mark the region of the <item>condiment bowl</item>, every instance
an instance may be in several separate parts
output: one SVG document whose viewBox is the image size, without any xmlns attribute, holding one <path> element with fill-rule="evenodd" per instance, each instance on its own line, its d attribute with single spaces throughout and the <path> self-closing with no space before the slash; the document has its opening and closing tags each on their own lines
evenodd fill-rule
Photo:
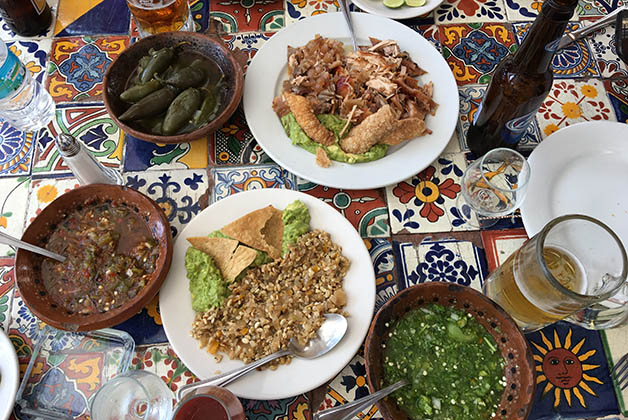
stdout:
<svg viewBox="0 0 628 420">
<path fill-rule="evenodd" d="M 531 407 L 535 389 L 535 374 L 532 353 L 524 336 L 511 317 L 498 305 L 481 293 L 469 287 L 438 282 L 430 282 L 413 286 L 405 289 L 393 297 L 378 311 L 371 324 L 365 344 L 365 358 L 368 384 L 372 393 L 383 388 L 383 369 L 384 350 L 382 345 L 386 343 L 390 329 L 409 311 L 433 303 L 445 306 L 452 306 L 470 313 L 494 338 L 506 363 L 505 371 L 506 385 L 494 419 L 522 420 L 526 418 Z M 394 398 L 388 397 L 377 403 L 379 409 L 385 420 L 402 420 L 410 418 L 396 403 Z"/>
<path fill-rule="evenodd" d="M 79 206 L 92 202 L 102 203 L 111 202 L 124 204 L 137 213 L 145 223 L 153 238 L 157 243 L 159 253 L 152 273 L 138 293 L 124 304 L 105 312 L 82 314 L 65 310 L 50 297 L 45 288 L 41 276 L 40 270 L 44 257 L 21 249 L 17 251 L 15 262 L 15 279 L 18 290 L 25 304 L 39 319 L 56 328 L 72 331 L 86 331 L 110 327 L 129 319 L 147 305 L 157 294 L 170 268 L 173 250 L 173 241 L 168 221 L 162 209 L 153 200 L 139 192 L 125 186 L 98 184 L 90 184 L 70 191 L 60 196 L 47 206 L 29 225 L 22 236 L 22 240 L 43 247 L 52 232 L 65 217 Z"/>
<path fill-rule="evenodd" d="M 235 111 L 239 104 L 242 96 L 243 82 L 243 72 L 242 65 L 235 56 L 218 37 L 192 32 L 179 31 L 162 33 L 146 37 L 134 43 L 120 54 L 112 63 L 105 74 L 103 84 L 103 94 L 105 106 L 109 114 L 117 125 L 125 132 L 137 138 L 148 142 L 173 144 L 191 141 L 205 137 L 220 128 Z M 121 100 L 119 96 L 127 87 L 127 82 L 138 65 L 140 59 L 149 54 L 150 49 L 158 50 L 166 47 L 176 47 L 183 55 L 187 52 L 199 54 L 214 61 L 218 66 L 224 75 L 224 87 L 221 91 L 221 104 L 215 118 L 196 130 L 183 134 L 166 136 L 147 133 L 132 127 L 118 118 L 131 105 Z"/>
</svg>

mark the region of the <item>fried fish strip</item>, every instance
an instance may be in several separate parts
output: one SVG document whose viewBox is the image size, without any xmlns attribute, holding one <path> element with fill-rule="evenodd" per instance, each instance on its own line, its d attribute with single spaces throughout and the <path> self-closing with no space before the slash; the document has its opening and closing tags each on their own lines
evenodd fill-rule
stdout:
<svg viewBox="0 0 628 420">
<path fill-rule="evenodd" d="M 345 152 L 358 154 L 367 152 L 370 148 L 381 140 L 389 131 L 392 127 L 397 117 L 390 105 L 386 104 L 373 114 L 369 115 L 358 125 L 352 128 L 347 136 L 340 141 L 340 146 Z"/>
<path fill-rule="evenodd" d="M 406 119 L 399 120 L 395 122 L 389 132 L 383 137 L 379 143 L 391 145 L 396 145 L 402 143 L 402 142 L 422 135 L 430 132 L 426 125 L 424 120 L 419 118 L 404 118 Z"/>
<path fill-rule="evenodd" d="M 313 111 L 308 101 L 305 97 L 295 94 L 285 93 L 284 97 L 299 126 L 303 129 L 307 136 L 317 143 L 328 146 L 334 144 L 335 140 L 332 133 L 320 123 Z"/>
<path fill-rule="evenodd" d="M 324 168 L 330 167 L 332 163 L 327 153 L 322 147 L 318 147 L 316 151 L 316 164 Z"/>
</svg>

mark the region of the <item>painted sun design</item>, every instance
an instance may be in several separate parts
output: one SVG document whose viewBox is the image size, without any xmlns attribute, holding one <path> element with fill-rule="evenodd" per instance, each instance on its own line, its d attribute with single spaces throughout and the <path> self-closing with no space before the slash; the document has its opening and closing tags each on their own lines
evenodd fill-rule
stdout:
<svg viewBox="0 0 628 420">
<path fill-rule="evenodd" d="M 536 367 L 537 375 L 537 386 L 547 382 L 541 396 L 544 397 L 553 390 L 554 398 L 554 408 L 558 407 L 563 396 L 568 405 L 572 407 L 572 395 L 576 398 L 582 407 L 587 408 L 581 389 L 593 396 L 598 397 L 588 383 L 604 384 L 597 377 L 591 376 L 586 373 L 599 367 L 600 365 L 582 363 L 596 354 L 597 350 L 593 349 L 580 354 L 582 349 L 586 342 L 586 338 L 582 338 L 578 343 L 572 346 L 571 340 L 572 331 L 570 328 L 562 344 L 556 330 L 554 330 L 553 344 L 541 331 L 540 335 L 544 346 L 529 340 L 540 354 L 534 354 L 534 359 L 537 363 Z"/>
</svg>

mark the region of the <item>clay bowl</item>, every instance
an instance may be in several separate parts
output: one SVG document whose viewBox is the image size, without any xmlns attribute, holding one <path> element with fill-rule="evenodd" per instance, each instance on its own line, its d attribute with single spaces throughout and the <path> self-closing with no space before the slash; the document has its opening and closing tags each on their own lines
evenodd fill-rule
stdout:
<svg viewBox="0 0 628 420">
<path fill-rule="evenodd" d="M 99 184 L 90 184 L 70 191 L 62 195 L 52 202 L 36 217 L 23 234 L 21 240 L 43 247 L 54 226 L 62 221 L 66 215 L 78 206 L 93 201 L 100 203 L 110 200 L 117 203 L 123 203 L 137 210 L 149 228 L 159 247 L 159 255 L 156 266 L 147 283 L 136 296 L 121 306 L 104 313 L 88 314 L 69 313 L 50 298 L 43 285 L 39 268 L 44 257 L 21 249 L 17 253 L 15 263 L 15 279 L 18 290 L 27 307 L 41 320 L 55 328 L 72 331 L 86 331 L 114 326 L 132 317 L 148 304 L 156 295 L 169 271 L 173 250 L 173 241 L 169 224 L 164 212 L 153 200 L 134 190 L 123 186 Z"/>
<path fill-rule="evenodd" d="M 125 132 L 139 139 L 154 143 L 179 143 L 188 142 L 205 137 L 220 128 L 235 111 L 239 104 L 242 96 L 243 82 L 243 73 L 242 66 L 233 54 L 217 36 L 212 36 L 191 32 L 180 31 L 162 33 L 144 38 L 134 43 L 117 57 L 109 67 L 104 77 L 104 103 L 109 114 L 118 126 Z M 119 99 L 120 93 L 124 91 L 128 81 L 142 57 L 148 55 L 148 51 L 152 48 L 156 50 L 166 47 L 177 47 L 184 55 L 187 51 L 202 55 L 214 61 L 222 71 L 225 77 L 224 89 L 222 89 L 221 107 L 214 119 L 204 126 L 194 131 L 180 135 L 164 136 L 146 133 L 134 128 L 117 119 L 130 105 Z"/>
<path fill-rule="evenodd" d="M 368 384 L 372 393 L 383 388 L 383 345 L 387 339 L 389 329 L 409 311 L 433 302 L 445 306 L 453 306 L 471 313 L 475 318 L 494 338 L 506 363 L 505 372 L 506 386 L 494 419 L 522 420 L 526 418 L 531 407 L 535 389 L 535 374 L 532 353 L 524 336 L 510 316 L 500 307 L 481 293 L 469 287 L 437 282 L 431 282 L 413 286 L 403 290 L 388 301 L 377 313 L 371 324 L 365 344 L 365 358 Z M 409 419 L 406 413 L 399 408 L 393 398 L 386 398 L 376 403 L 385 420 L 402 420 Z"/>
</svg>

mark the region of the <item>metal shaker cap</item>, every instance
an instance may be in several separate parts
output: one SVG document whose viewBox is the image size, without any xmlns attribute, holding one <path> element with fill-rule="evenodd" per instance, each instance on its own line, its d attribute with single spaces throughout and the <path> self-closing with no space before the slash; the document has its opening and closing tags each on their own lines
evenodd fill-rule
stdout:
<svg viewBox="0 0 628 420">
<path fill-rule="evenodd" d="M 55 143 L 60 152 L 62 156 L 66 157 L 70 157 L 76 155 L 80 150 L 80 145 L 77 141 L 72 135 L 65 133 L 60 133 L 55 140 Z"/>
</svg>

